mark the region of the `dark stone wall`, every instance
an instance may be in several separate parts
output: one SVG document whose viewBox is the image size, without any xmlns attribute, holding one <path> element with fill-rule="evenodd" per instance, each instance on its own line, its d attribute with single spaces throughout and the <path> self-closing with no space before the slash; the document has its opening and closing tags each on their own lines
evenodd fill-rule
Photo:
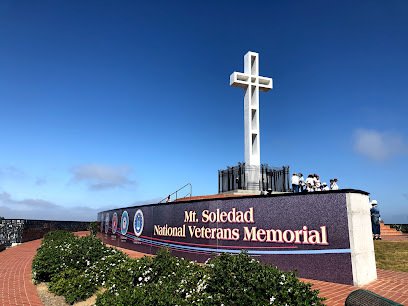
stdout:
<svg viewBox="0 0 408 306">
<path fill-rule="evenodd" d="M 89 229 L 90 222 L 71 221 L 61 221 L 39 220 L 17 219 L 4 219 L 0 221 L 0 244 L 4 244 L 5 246 L 9 246 L 13 243 L 21 243 L 38 239 L 41 239 L 47 232 L 55 230 L 64 230 L 73 232 L 78 231 L 84 231 Z"/>
<path fill-rule="evenodd" d="M 296 270 L 301 277 L 348 284 L 353 284 L 346 200 L 346 193 L 359 193 L 367 195 L 367 193 L 356 190 L 340 190 L 323 192 L 274 195 L 205 200 L 164 204 L 157 204 L 123 208 L 98 213 L 102 239 L 106 243 L 153 255 L 162 247 L 170 248 L 174 255 L 202 262 L 213 256 L 225 252 L 236 254 L 244 250 L 250 255 L 265 263 L 277 266 L 284 270 Z M 287 237 L 300 230 L 325 232 L 327 243 L 308 243 L 287 241 L 281 242 L 244 239 L 248 228 L 260 230 L 280 230 L 288 233 Z M 253 221 L 249 222 L 206 221 L 203 214 L 214 213 L 227 213 L 234 210 L 246 212 L 253 208 Z M 238 233 L 234 240 L 223 237 L 201 237 L 193 233 L 195 228 L 208 233 L 214 229 L 224 232 L 233 230 Z M 180 228 L 182 235 L 170 235 L 156 231 L 158 227 L 162 228 L 167 227 Z M 259 231 L 261 239 L 265 235 Z M 191 218 L 185 217 L 191 213 Z"/>
</svg>

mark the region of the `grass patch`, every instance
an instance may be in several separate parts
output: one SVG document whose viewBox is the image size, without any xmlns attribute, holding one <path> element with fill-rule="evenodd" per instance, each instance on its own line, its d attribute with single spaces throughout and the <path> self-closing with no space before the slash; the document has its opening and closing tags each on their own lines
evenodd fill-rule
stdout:
<svg viewBox="0 0 408 306">
<path fill-rule="evenodd" d="M 397 271 L 408 272 L 408 242 L 403 241 L 399 242 L 387 241 L 374 241 L 376 264 L 377 268 L 381 269 Z"/>
</svg>

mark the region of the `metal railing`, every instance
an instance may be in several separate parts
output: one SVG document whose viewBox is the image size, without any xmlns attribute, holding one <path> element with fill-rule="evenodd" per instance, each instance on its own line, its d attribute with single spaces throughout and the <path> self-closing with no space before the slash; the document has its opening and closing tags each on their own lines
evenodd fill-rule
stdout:
<svg viewBox="0 0 408 306">
<path fill-rule="evenodd" d="M 174 192 L 170 194 L 161 200 L 158 204 L 176 201 L 177 199 L 182 198 L 191 197 L 192 195 L 192 184 L 190 183 L 188 183 L 186 184 Z M 184 195 L 185 196 L 179 196 L 182 191 Z M 185 194 L 186 190 L 187 187 L 189 191 L 186 193 Z"/>
<path fill-rule="evenodd" d="M 219 193 L 237 190 L 254 190 L 254 186 L 250 185 L 248 176 L 251 176 L 252 171 L 259 171 L 259 184 L 256 184 L 256 190 L 262 191 L 285 192 L 290 191 L 289 178 L 289 166 L 284 166 L 281 168 L 273 168 L 266 164 L 263 164 L 259 167 L 249 167 L 244 164 L 246 163 L 238 163 L 238 166 L 228 167 L 227 169 L 218 171 L 218 189 Z"/>
</svg>

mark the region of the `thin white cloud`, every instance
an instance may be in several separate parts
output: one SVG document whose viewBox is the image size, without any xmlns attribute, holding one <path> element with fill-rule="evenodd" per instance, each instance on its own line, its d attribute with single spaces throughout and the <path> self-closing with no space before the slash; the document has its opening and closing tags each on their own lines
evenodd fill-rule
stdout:
<svg viewBox="0 0 408 306">
<path fill-rule="evenodd" d="M 2 192 L 1 194 L 0 192 L 0 205 L 5 206 L 12 207 L 18 210 L 34 209 L 43 208 L 47 209 L 54 208 L 58 207 L 59 206 L 55 204 L 41 199 L 29 199 L 31 198 L 20 200 L 16 200 L 12 198 L 10 194 L 6 192 Z"/>
<path fill-rule="evenodd" d="M 59 206 L 53 209 L 49 209 L 41 208 L 33 210 L 26 210 L 22 211 L 17 209 L 4 206 L 3 207 L 0 202 L 0 216 L 9 219 L 22 219 L 45 220 L 68 221 L 95 221 L 97 218 L 97 213 L 104 209 L 97 209 L 81 207 L 69 208 Z"/>
<path fill-rule="evenodd" d="M 26 176 L 25 172 L 22 170 L 16 167 L 12 166 L 2 166 L 4 167 L 0 167 L 0 176 L 1 178 L 14 179 L 18 179 L 25 178 Z"/>
<path fill-rule="evenodd" d="M 354 132 L 354 150 L 358 153 L 373 160 L 379 161 L 388 159 L 398 155 L 404 154 L 408 154 L 408 144 L 405 143 L 401 135 L 395 133 L 385 132 L 380 132 L 375 130 L 365 129 L 359 129 Z"/>
<path fill-rule="evenodd" d="M 139 201 L 132 203 L 120 205 L 108 205 L 96 208 L 79 205 L 74 207 L 67 207 L 53 203 L 40 199 L 32 199 L 16 200 L 13 196 L 6 192 L 2 192 L 0 195 L 0 216 L 9 219 L 23 219 L 46 220 L 73 221 L 96 221 L 98 212 L 123 207 L 139 206 L 140 205 L 157 203 L 158 199 Z"/>
<path fill-rule="evenodd" d="M 90 190 L 101 190 L 124 187 L 135 184 L 135 182 L 129 178 L 131 171 L 130 167 L 126 166 L 113 166 L 97 164 L 85 164 L 76 167 L 72 169 L 73 176 L 72 181 L 77 182 L 85 182 Z"/>
<path fill-rule="evenodd" d="M 10 219 L 25 219 L 48 220 L 75 221 L 89 221 L 96 220 L 97 214 L 101 209 L 97 209 L 88 207 L 79 207 L 68 208 L 42 199 L 30 198 L 19 200 L 7 192 L 2 192 L 0 195 L 0 216 Z"/>
</svg>

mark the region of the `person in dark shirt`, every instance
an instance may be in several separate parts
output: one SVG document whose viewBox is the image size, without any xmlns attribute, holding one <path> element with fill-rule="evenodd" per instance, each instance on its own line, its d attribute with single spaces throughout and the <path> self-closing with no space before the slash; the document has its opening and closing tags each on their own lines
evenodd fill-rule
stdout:
<svg viewBox="0 0 408 306">
<path fill-rule="evenodd" d="M 372 207 L 370 210 L 371 219 L 373 238 L 375 240 L 381 240 L 380 227 L 380 221 L 381 221 L 379 209 L 378 211 L 377 206 L 377 201 L 375 200 L 374 199 L 371 203 Z"/>
</svg>

